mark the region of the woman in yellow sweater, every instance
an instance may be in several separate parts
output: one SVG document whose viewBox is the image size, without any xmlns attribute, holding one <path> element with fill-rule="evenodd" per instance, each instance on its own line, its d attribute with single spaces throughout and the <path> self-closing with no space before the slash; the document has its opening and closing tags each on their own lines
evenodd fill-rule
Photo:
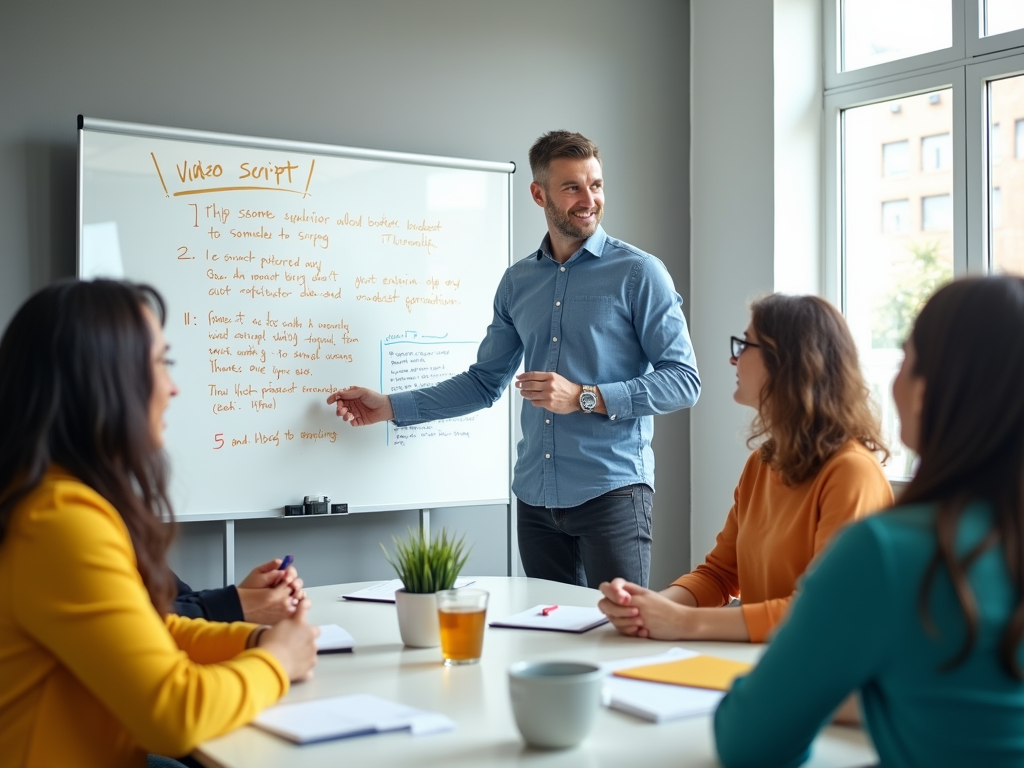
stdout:
<svg viewBox="0 0 1024 768">
<path fill-rule="evenodd" d="M 730 359 L 737 372 L 736 402 L 756 409 L 750 441 L 762 441 L 745 464 L 726 523 L 706 561 L 659 593 L 619 579 L 601 584 L 600 607 L 622 633 L 658 639 L 697 639 L 763 642 L 787 612 L 799 577 L 840 526 L 892 504 L 893 495 L 875 454 L 888 456 L 859 366 L 855 344 L 839 311 L 818 297 L 773 294 L 751 305 L 751 320 L 742 340 L 733 336 Z M 741 598 L 742 608 L 725 607 L 735 598 Z"/>
<path fill-rule="evenodd" d="M 166 493 L 167 472 L 162 451 L 164 410 L 177 390 L 169 374 L 162 325 L 162 299 L 150 288 L 109 281 L 87 283 L 68 281 L 45 288 L 23 304 L 0 340 L 0 408 L 5 424 L 0 437 L 0 619 L 0 763 L 28 768 L 144 766 L 147 752 L 183 755 L 200 743 L 247 722 L 286 692 L 290 681 L 308 678 L 314 665 L 316 628 L 305 623 L 306 604 L 271 628 L 245 623 L 215 623 L 168 614 L 177 586 L 165 558 L 175 528 Z"/>
</svg>

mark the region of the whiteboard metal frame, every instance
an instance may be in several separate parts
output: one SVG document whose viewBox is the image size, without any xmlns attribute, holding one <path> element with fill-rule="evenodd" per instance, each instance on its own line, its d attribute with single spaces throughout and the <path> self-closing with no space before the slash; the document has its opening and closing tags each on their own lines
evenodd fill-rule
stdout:
<svg viewBox="0 0 1024 768">
<path fill-rule="evenodd" d="M 338 145 L 250 136 L 111 120 L 78 115 L 78 145 L 76 219 L 76 273 L 80 275 L 82 267 L 82 233 L 84 221 L 83 187 L 84 173 L 83 131 L 88 131 L 257 148 L 290 150 L 304 153 L 459 169 L 506 173 L 508 178 L 508 233 L 509 241 L 507 267 L 511 266 L 513 257 L 512 224 L 512 176 L 517 168 L 514 162 L 499 162 L 359 148 Z M 224 585 L 233 584 L 235 579 L 235 520 L 282 519 L 293 520 L 343 518 L 349 515 L 389 511 L 418 511 L 421 529 L 429 535 L 430 509 L 502 505 L 506 506 L 507 536 L 507 575 L 514 575 L 518 553 L 514 500 L 510 485 L 508 495 L 503 498 L 453 502 L 427 501 L 412 507 L 404 505 L 351 505 L 347 514 L 287 516 L 274 508 L 249 512 L 200 513 L 177 518 L 178 523 L 223 522 Z M 508 450 L 509 479 L 513 478 L 515 447 L 514 401 L 510 395 L 508 409 L 510 445 Z"/>
<path fill-rule="evenodd" d="M 189 129 L 173 128 L 87 117 L 79 115 L 78 121 L 79 129 L 136 136 L 150 136 L 158 138 L 257 148 L 290 150 L 310 154 L 316 154 L 461 169 L 500 172 L 511 174 L 515 172 L 515 164 L 380 150 L 367 149 L 302 141 L 271 139 L 238 134 L 230 134 Z M 81 174 L 78 192 L 81 193 Z"/>
</svg>

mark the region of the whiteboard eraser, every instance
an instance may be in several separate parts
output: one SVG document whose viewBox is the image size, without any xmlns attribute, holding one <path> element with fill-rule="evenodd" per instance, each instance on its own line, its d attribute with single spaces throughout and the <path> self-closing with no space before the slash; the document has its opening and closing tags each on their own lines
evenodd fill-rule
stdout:
<svg viewBox="0 0 1024 768">
<path fill-rule="evenodd" d="M 294 505 L 285 505 L 284 510 L 284 516 L 300 516 L 304 514 L 303 505 L 299 504 Z"/>
<path fill-rule="evenodd" d="M 331 505 L 330 514 L 348 514 L 348 503 L 336 503 Z"/>
</svg>

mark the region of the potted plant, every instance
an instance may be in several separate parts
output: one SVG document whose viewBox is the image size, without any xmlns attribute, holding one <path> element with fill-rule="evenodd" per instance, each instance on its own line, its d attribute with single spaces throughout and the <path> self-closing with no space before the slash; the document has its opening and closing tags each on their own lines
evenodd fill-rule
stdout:
<svg viewBox="0 0 1024 768">
<path fill-rule="evenodd" d="M 395 570 L 405 589 L 396 590 L 396 606 L 401 637 L 406 645 L 414 647 L 434 647 L 440 645 L 436 592 L 453 588 L 456 580 L 469 555 L 465 545 L 464 537 L 450 538 L 446 529 L 442 529 L 439 535 L 428 541 L 421 528 L 417 533 L 410 530 L 406 539 L 400 540 L 394 537 L 394 557 L 381 545 L 387 560 Z"/>
</svg>

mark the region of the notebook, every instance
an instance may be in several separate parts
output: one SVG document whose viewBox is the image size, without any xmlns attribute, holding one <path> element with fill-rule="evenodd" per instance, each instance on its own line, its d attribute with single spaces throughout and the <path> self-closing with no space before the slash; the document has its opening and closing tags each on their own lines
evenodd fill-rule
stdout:
<svg viewBox="0 0 1024 768">
<path fill-rule="evenodd" d="M 587 607 L 560 605 L 553 609 L 548 605 L 541 604 L 520 613 L 488 623 L 492 627 L 499 627 L 543 630 L 576 633 L 582 633 L 608 622 L 608 618 L 595 607 Z M 548 614 L 543 612 L 548 608 Z"/>
<path fill-rule="evenodd" d="M 403 582 L 399 579 L 394 579 L 390 581 L 380 583 L 348 594 L 341 595 L 342 599 L 350 600 L 395 603 L 395 591 L 404 588 Z M 455 581 L 454 588 L 458 589 L 476 583 L 474 578 L 460 578 Z"/>
<path fill-rule="evenodd" d="M 604 681 L 603 694 L 603 703 L 608 707 L 654 723 L 659 723 L 712 713 L 724 696 L 724 692 L 630 679 L 609 674 L 619 670 L 698 656 L 696 652 L 676 647 L 663 653 L 650 656 L 623 659 L 602 663 L 602 669 L 610 675 Z"/>
<path fill-rule="evenodd" d="M 258 715 L 253 724 L 284 739 L 299 744 L 305 744 L 399 730 L 408 730 L 415 736 L 444 732 L 456 728 L 456 723 L 444 715 L 414 708 L 369 694 L 356 694 L 270 707 Z"/>
<path fill-rule="evenodd" d="M 621 669 L 614 672 L 616 676 L 659 683 L 722 691 L 728 691 L 735 678 L 750 671 L 754 664 L 699 654 L 692 657 L 651 665 Z"/>
<path fill-rule="evenodd" d="M 316 638 L 317 654 L 351 651 L 355 643 L 354 639 L 349 632 L 335 624 L 319 625 L 320 635 Z"/>
</svg>

